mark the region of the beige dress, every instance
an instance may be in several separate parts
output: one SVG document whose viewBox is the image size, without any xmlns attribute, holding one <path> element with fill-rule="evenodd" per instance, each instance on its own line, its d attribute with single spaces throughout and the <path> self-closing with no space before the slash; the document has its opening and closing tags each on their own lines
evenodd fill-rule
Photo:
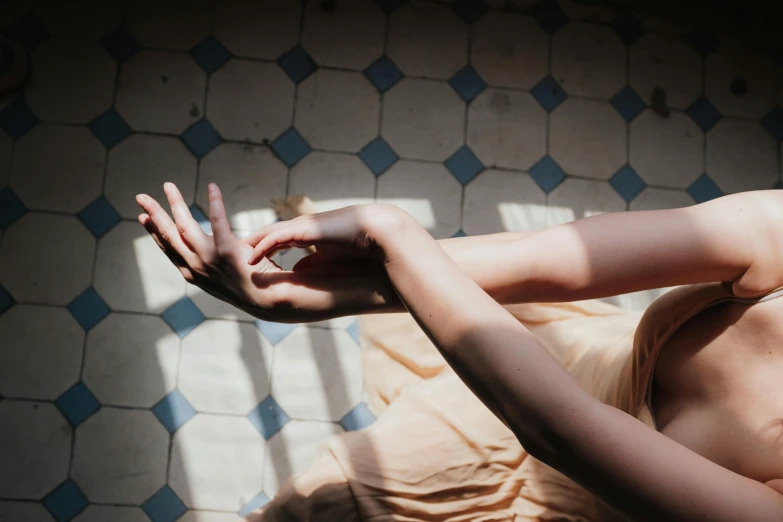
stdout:
<svg viewBox="0 0 783 522">
<path fill-rule="evenodd" d="M 486 409 L 446 364 L 438 352 L 407 313 L 363 317 L 361 327 L 369 405 L 379 418 L 370 428 L 336 436 L 321 447 L 311 469 L 287 482 L 270 504 L 248 518 L 253 521 L 383 522 L 418 521 L 458 522 L 523 521 L 594 522 L 615 518 L 591 495 L 563 475 L 528 455 L 509 429 Z M 595 397 L 634 416 L 654 429 L 649 403 L 654 366 L 660 352 L 671 335 L 690 318 L 711 305 L 734 298 L 727 284 L 706 284 L 678 288 L 657 299 L 644 314 L 631 313 L 596 300 L 561 304 L 528 304 L 507 306 L 508 310 L 536 336 L 582 386 Z M 779 292 L 760 299 L 777 298 Z"/>
</svg>

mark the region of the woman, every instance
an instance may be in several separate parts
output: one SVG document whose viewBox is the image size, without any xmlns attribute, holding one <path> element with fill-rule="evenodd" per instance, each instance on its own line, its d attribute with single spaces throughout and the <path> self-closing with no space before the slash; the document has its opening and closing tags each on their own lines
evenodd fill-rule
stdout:
<svg viewBox="0 0 783 522">
<path fill-rule="evenodd" d="M 775 191 L 738 194 L 685 209 L 601 215 L 527 235 L 502 234 L 437 243 L 410 216 L 390 205 L 362 205 L 269 225 L 241 241 L 230 232 L 218 187 L 208 187 L 213 237 L 203 234 L 174 185 L 165 184 L 174 222 L 151 197 L 139 195 L 140 221 L 188 281 L 260 318 L 298 322 L 352 314 L 407 309 L 463 382 L 510 431 L 532 457 L 572 480 L 626 520 L 783 520 L 783 451 L 781 447 L 783 394 L 777 393 L 783 368 L 783 326 L 777 319 L 783 311 L 775 290 L 783 286 L 782 195 Z M 589 299 L 652 288 L 685 284 L 696 285 L 665 295 L 641 321 L 631 358 L 610 354 L 624 366 L 597 398 L 581 385 L 585 373 L 602 376 L 550 352 L 502 303 L 549 302 Z M 350 496 L 342 488 L 322 497 L 323 509 L 338 513 L 334 504 L 354 504 L 343 511 L 370 520 L 419 520 L 394 508 L 405 505 L 406 493 L 379 488 L 356 495 L 361 484 L 350 483 Z M 292 272 L 283 272 L 267 259 L 281 248 L 315 246 L 318 252 L 301 261 Z M 484 497 L 477 497 L 475 507 L 465 507 L 460 519 L 443 512 L 431 520 L 509 520 L 505 518 L 470 518 Z M 568 513 L 561 520 L 587 520 L 594 516 Z M 648 422 L 639 422 L 650 405 Z M 578 359 L 591 359 L 589 350 Z"/>
</svg>

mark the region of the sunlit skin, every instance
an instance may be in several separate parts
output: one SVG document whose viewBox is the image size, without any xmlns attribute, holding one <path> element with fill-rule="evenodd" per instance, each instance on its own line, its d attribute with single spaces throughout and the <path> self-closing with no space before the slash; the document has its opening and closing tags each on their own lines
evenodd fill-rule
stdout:
<svg viewBox="0 0 783 522">
<path fill-rule="evenodd" d="M 148 195 L 136 197 L 144 212 L 138 219 L 188 282 L 258 317 L 275 321 L 303 322 L 351 314 L 408 310 L 465 383 L 512 431 L 530 454 L 568 476 L 628 520 L 783 521 L 783 451 L 777 450 L 775 437 L 761 438 L 754 447 L 739 446 L 718 430 L 710 430 L 710 449 L 699 444 L 707 434 L 693 414 L 695 407 L 675 395 L 666 399 L 680 408 L 657 432 L 624 412 L 600 403 L 581 388 L 535 337 L 498 303 L 591 299 L 657 287 L 715 281 L 728 282 L 737 296 L 753 297 L 783 286 L 783 195 L 770 191 L 734 195 L 684 209 L 602 215 L 529 234 L 503 234 L 436 241 L 408 214 L 388 204 L 361 205 L 281 222 L 263 228 L 240 240 L 232 234 L 218 187 L 209 184 L 211 236 L 202 232 L 173 183 L 164 185 L 173 218 Z M 755 374 L 756 350 L 741 356 L 744 344 L 770 347 L 764 375 L 783 374 L 783 328 L 769 318 L 783 312 L 781 299 L 758 305 L 729 308 L 701 326 L 699 334 L 687 329 L 683 335 L 703 349 L 701 366 L 676 354 L 662 358 L 670 368 L 687 368 L 687 379 L 698 385 L 703 369 L 737 376 L 698 389 L 721 391 L 699 408 L 722 420 L 717 427 L 733 424 L 773 425 L 783 409 L 770 380 L 764 380 L 762 392 L 746 384 Z M 268 259 L 282 248 L 313 246 L 318 250 L 287 273 Z M 756 455 L 778 455 L 761 466 L 735 465 L 745 453 Z M 727 350 L 736 355 L 729 368 L 712 354 Z"/>
</svg>

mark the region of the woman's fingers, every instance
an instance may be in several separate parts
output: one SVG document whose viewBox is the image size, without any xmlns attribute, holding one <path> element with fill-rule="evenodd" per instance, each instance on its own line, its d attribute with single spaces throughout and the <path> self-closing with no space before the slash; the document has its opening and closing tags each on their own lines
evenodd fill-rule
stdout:
<svg viewBox="0 0 783 522">
<path fill-rule="evenodd" d="M 254 249 L 248 261 L 252 265 L 257 264 L 264 256 L 271 257 L 277 251 L 293 247 L 307 247 L 322 239 L 320 235 L 313 219 L 303 220 L 298 218 L 295 220 L 277 223 L 271 231 L 260 240 Z"/>
<path fill-rule="evenodd" d="M 230 228 L 223 202 L 221 191 L 215 183 L 208 184 L 208 191 L 210 219 L 214 241 L 218 253 L 224 255 L 231 251 L 233 243 L 236 239 Z"/>
<path fill-rule="evenodd" d="M 173 218 L 180 234 L 188 246 L 203 258 L 209 253 L 210 243 L 206 235 L 193 217 L 179 190 L 174 183 L 168 182 L 164 184 L 164 190 L 171 208 Z"/>
<path fill-rule="evenodd" d="M 158 237 L 164 246 L 164 251 L 172 250 L 187 263 L 194 261 L 195 254 L 185 243 L 181 237 L 178 228 L 163 208 L 152 198 L 145 194 L 139 194 L 136 198 L 137 202 L 149 217 L 158 233 Z"/>
<path fill-rule="evenodd" d="M 144 213 L 137 216 L 140 223 L 150 235 L 166 256 L 170 259 L 172 263 L 179 267 L 185 265 L 185 263 L 181 256 L 177 252 L 173 250 L 169 244 L 164 241 L 156 226 L 148 214 Z"/>
</svg>

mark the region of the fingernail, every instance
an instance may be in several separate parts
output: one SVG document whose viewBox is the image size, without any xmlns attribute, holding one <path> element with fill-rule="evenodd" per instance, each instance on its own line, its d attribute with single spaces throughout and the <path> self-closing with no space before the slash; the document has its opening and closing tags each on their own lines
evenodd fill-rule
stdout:
<svg viewBox="0 0 783 522">
<path fill-rule="evenodd" d="M 208 189 L 210 192 L 214 192 L 217 188 L 216 184 L 214 183 L 209 183 L 208 188 Z"/>
</svg>

